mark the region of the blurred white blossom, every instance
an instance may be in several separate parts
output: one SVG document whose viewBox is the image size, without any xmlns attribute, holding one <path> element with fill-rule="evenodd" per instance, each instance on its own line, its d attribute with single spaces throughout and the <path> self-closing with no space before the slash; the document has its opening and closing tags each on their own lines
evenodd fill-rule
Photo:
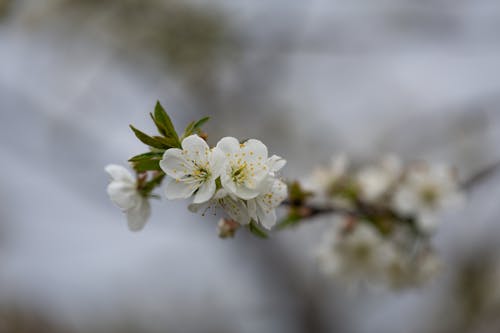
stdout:
<svg viewBox="0 0 500 333">
<path fill-rule="evenodd" d="M 325 236 L 323 241 L 318 250 L 317 255 L 318 261 L 321 269 L 324 273 L 335 277 L 353 287 L 357 287 L 370 279 L 377 280 L 383 276 L 382 266 L 387 257 L 387 250 L 384 246 L 384 240 L 378 232 L 378 231 L 366 223 L 359 223 L 353 228 L 346 228 L 345 230 L 341 224 L 341 219 L 336 219 L 335 225 Z"/>
<path fill-rule="evenodd" d="M 150 205 L 148 199 L 139 193 L 136 180 L 128 170 L 121 165 L 106 165 L 105 170 L 111 177 L 111 181 L 107 188 L 107 192 L 112 201 L 126 214 L 129 229 L 133 231 L 138 231 L 142 229 L 150 215 Z"/>
<path fill-rule="evenodd" d="M 453 170 L 447 166 L 439 164 L 437 165 L 417 164 L 408 168 L 401 183 L 397 188 L 394 194 L 392 201 L 393 206 L 396 211 L 406 216 L 414 216 L 420 229 L 425 232 L 431 232 L 437 227 L 438 221 L 435 216 L 438 211 L 460 203 L 463 198 L 457 178 Z"/>
<path fill-rule="evenodd" d="M 373 201 L 378 200 L 391 189 L 400 177 L 402 169 L 402 165 L 400 159 L 392 154 L 384 158 L 377 164 L 372 166 L 372 165 L 362 168 L 357 174 L 356 179 L 360 189 L 362 199 L 366 201 Z"/>
</svg>

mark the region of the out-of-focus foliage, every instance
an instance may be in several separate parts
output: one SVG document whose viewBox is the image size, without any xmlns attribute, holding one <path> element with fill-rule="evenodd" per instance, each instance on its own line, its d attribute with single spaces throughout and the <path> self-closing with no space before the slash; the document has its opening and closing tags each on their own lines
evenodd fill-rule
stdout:
<svg viewBox="0 0 500 333">
<path fill-rule="evenodd" d="M 164 57 L 169 68 L 179 75 L 191 85 L 200 86 L 213 83 L 215 71 L 220 59 L 236 56 L 235 40 L 231 35 L 227 20 L 222 14 L 212 7 L 208 10 L 203 8 L 194 6 L 182 1 L 170 0 L 110 0 L 106 1 L 94 0 L 61 0 L 56 2 L 55 10 L 65 14 L 69 13 L 80 19 L 96 13 L 108 14 L 109 20 L 96 22 L 103 34 L 125 52 L 157 53 Z"/>
<path fill-rule="evenodd" d="M 11 4 L 11 0 L 0 0 L 0 19 L 4 17 L 8 12 L 9 8 Z"/>
</svg>

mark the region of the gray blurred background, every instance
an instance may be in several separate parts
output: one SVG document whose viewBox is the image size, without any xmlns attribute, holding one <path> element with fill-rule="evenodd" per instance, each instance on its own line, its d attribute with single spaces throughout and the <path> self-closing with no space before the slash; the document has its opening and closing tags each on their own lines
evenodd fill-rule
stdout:
<svg viewBox="0 0 500 333">
<path fill-rule="evenodd" d="M 283 175 L 291 179 L 303 177 L 312 167 L 343 151 L 359 162 L 372 160 L 384 153 L 396 153 L 408 160 L 423 159 L 457 165 L 463 180 L 500 159 L 500 7 L 498 0 L 353 0 L 272 0 L 0 0 L 0 333 L 155 332 L 381 332 L 500 332 L 500 173 L 474 188 L 465 207 L 446 216 L 435 243 L 445 264 L 439 277 L 423 288 L 398 292 L 365 290 L 353 295 L 317 271 L 312 252 L 329 220 L 275 234 L 265 242 L 242 233 L 226 242 L 215 237 L 215 217 L 201 217 L 187 212 L 185 202 L 154 201 L 152 219 L 142 233 L 130 233 L 119 210 L 107 198 L 105 190 L 108 180 L 103 168 L 106 163 L 124 163 L 131 156 L 145 150 L 128 129 L 130 123 L 146 131 L 154 130 L 147 116 L 159 98 L 179 127 L 206 114 L 213 118 L 206 128 L 212 143 L 224 135 L 258 138 L 289 161 Z"/>
</svg>

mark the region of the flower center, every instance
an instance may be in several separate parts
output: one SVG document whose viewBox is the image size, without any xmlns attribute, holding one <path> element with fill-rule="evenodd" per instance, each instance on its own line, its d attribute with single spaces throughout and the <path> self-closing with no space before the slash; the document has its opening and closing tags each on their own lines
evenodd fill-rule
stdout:
<svg viewBox="0 0 500 333">
<path fill-rule="evenodd" d="M 200 182 L 204 182 L 208 180 L 211 176 L 211 173 L 208 167 L 208 164 L 199 164 L 198 162 L 194 161 L 193 160 L 194 167 L 191 174 L 188 175 L 187 174 L 188 178 L 193 178 L 195 181 Z"/>
<path fill-rule="evenodd" d="M 425 186 L 421 191 L 421 195 L 422 199 L 426 204 L 430 205 L 434 205 L 436 202 L 438 198 L 438 193 L 437 189 L 433 186 Z"/>
<path fill-rule="evenodd" d="M 241 163 L 232 165 L 231 170 L 231 175 L 233 182 L 238 183 L 236 184 L 241 184 L 246 180 L 248 175 L 247 165 L 246 161 Z"/>
</svg>

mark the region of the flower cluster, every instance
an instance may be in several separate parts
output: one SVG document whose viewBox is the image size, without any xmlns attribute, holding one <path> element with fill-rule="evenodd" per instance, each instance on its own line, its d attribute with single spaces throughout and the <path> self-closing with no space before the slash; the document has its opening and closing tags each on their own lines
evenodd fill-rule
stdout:
<svg viewBox="0 0 500 333">
<path fill-rule="evenodd" d="M 250 139 L 241 143 L 233 137 L 224 137 L 211 149 L 203 138 L 195 134 L 187 137 L 182 141 L 181 148 L 173 148 L 166 150 L 160 163 L 161 169 L 169 176 L 170 180 L 166 188 L 166 198 L 171 199 L 183 199 L 195 196 L 189 210 L 196 211 L 205 206 L 217 205 L 223 208 L 234 221 L 244 225 L 254 221 L 267 229 L 273 227 L 276 222 L 276 215 L 275 210 L 287 196 L 287 185 L 277 177 L 277 172 L 285 165 L 286 161 L 275 155 L 268 157 L 268 149 L 260 140 Z"/>
<path fill-rule="evenodd" d="M 370 165 L 359 168 L 349 168 L 347 159 L 342 155 L 333 159 L 329 167 L 318 167 L 303 183 L 304 189 L 311 192 L 317 203 L 326 206 L 332 205 L 344 208 L 348 211 L 355 211 L 360 215 L 371 220 L 384 233 L 390 232 L 392 228 L 398 224 L 405 224 L 410 225 L 423 234 L 432 233 L 438 225 L 439 221 L 436 217 L 442 210 L 453 206 L 461 202 L 463 197 L 455 170 L 445 165 L 440 164 L 432 165 L 421 162 L 417 162 L 404 166 L 400 159 L 393 155 L 387 156 L 374 165 Z"/>
<path fill-rule="evenodd" d="M 352 220 L 339 218 L 325 235 L 316 252 L 318 263 L 322 271 L 326 274 L 332 276 L 352 289 L 358 288 L 362 286 L 373 286 L 400 289 L 418 286 L 432 278 L 439 270 L 440 264 L 437 256 L 428 245 L 418 249 L 419 243 L 410 233 L 401 234 L 385 237 L 369 223 L 360 220 L 356 226 Z"/>
<path fill-rule="evenodd" d="M 307 179 L 286 184 L 279 177 L 279 172 L 287 162 L 277 155 L 270 155 L 266 146 L 257 139 L 241 141 L 233 137 L 224 137 L 211 147 L 207 142 L 207 135 L 201 129 L 208 117 L 190 123 L 179 136 L 170 118 L 158 102 L 154 111 L 150 115 L 158 131 L 157 135 L 149 135 L 130 125 L 136 137 L 150 148 L 147 152 L 132 157 L 129 161 L 136 175 L 117 165 L 109 165 L 105 169 L 112 178 L 107 190 L 111 199 L 126 214 L 130 230 L 141 230 L 150 215 L 149 199 L 158 196 L 152 193 L 166 178 L 165 195 L 168 200 L 193 198 L 187 209 L 193 212 L 215 211 L 220 208 L 226 213 L 218 222 L 217 227 L 220 238 L 232 237 L 243 226 L 259 237 L 267 237 L 266 231 L 276 225 L 280 229 L 300 224 L 319 215 L 332 217 L 333 226 L 317 251 L 317 258 L 323 271 L 355 285 L 366 282 L 397 288 L 419 285 L 433 275 L 439 266 L 439 261 L 432 248 L 430 239 L 439 222 L 439 212 L 461 201 L 463 196 L 455 170 L 447 166 L 416 163 L 405 164 L 396 156 L 388 156 L 373 164 L 354 168 L 343 154 L 332 159 L 329 165 L 315 169 Z M 281 205 L 287 206 L 288 211 L 285 217 L 277 224 L 276 208 Z"/>
<path fill-rule="evenodd" d="M 124 167 L 113 165 L 106 166 L 106 170 L 110 175 L 112 180 L 108 187 L 108 193 L 112 201 L 126 213 L 130 229 L 136 231 L 142 229 L 150 215 L 149 198 L 158 196 L 151 192 L 162 184 L 164 178 L 168 178 L 165 193 L 166 199 L 183 199 L 194 197 L 188 208 L 194 212 L 221 207 L 230 218 L 223 218 L 219 224 L 219 233 L 222 238 L 232 236 L 237 229 L 236 225 L 246 225 L 253 234 L 266 238 L 266 232 L 260 228 L 271 229 L 276 223 L 276 209 L 287 196 L 287 186 L 277 175 L 287 162 L 277 155 L 269 156 L 267 147 L 260 140 L 252 139 L 241 142 L 232 137 L 223 137 L 214 147 L 210 147 L 206 141 L 207 135 L 200 130 L 208 117 L 189 123 L 181 137 L 177 132 L 169 116 L 158 101 L 151 117 L 158 130 L 158 135 L 149 135 L 130 125 L 136 137 L 150 148 L 148 152 L 134 156 L 129 160 L 136 174 L 135 179 Z"/>
<path fill-rule="evenodd" d="M 309 191 L 318 204 L 335 213 L 337 223 L 318 250 L 318 260 L 323 271 L 355 284 L 360 281 L 369 282 L 383 282 L 389 286 L 398 288 L 418 284 L 433 275 L 437 271 L 438 259 L 433 253 L 429 238 L 438 226 L 437 214 L 442 210 L 460 202 L 462 197 L 456 173 L 453 169 L 443 165 L 431 165 L 419 162 L 405 166 L 396 156 L 387 156 L 375 164 L 357 168 L 349 168 L 346 158 L 341 156 L 333 159 L 329 166 L 316 169 L 304 183 L 304 188 Z"/>
</svg>

